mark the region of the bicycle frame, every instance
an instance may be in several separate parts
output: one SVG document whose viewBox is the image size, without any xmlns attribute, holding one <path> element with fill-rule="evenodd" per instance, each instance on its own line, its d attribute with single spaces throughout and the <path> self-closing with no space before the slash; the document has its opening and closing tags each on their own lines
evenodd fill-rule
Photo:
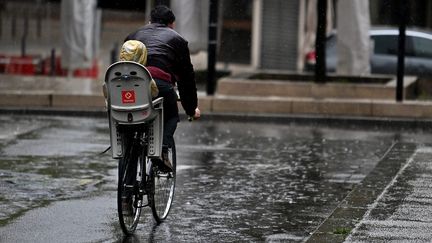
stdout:
<svg viewBox="0 0 432 243">
<path fill-rule="evenodd" d="M 152 163 L 150 159 L 143 154 L 146 154 L 148 149 L 148 127 L 144 126 L 144 127 L 141 126 L 138 130 L 133 129 L 129 130 L 124 133 L 120 132 L 127 137 L 123 137 L 124 143 L 130 148 L 125 150 L 125 152 L 130 152 L 132 157 L 138 159 L 133 162 L 139 163 L 139 170 L 140 178 L 136 178 L 137 182 L 141 182 L 133 188 L 138 191 L 141 198 L 141 203 L 144 195 L 150 193 L 148 186 L 147 181 L 150 175 Z M 142 205 L 135 205 L 136 208 L 149 206 L 147 203 L 146 205 L 140 204 Z M 127 160 L 123 162 L 132 162 L 132 161 L 125 159 Z M 123 129 L 127 129 L 131 127 L 123 127 Z M 135 166 L 134 164 L 130 164 L 131 166 Z M 122 166 L 127 165 L 123 163 Z M 127 155 L 125 153 L 125 158 Z"/>
<path fill-rule="evenodd" d="M 175 171 L 176 161 L 174 144 L 164 152 L 172 162 L 172 171 L 162 171 L 158 165 L 152 165 L 154 158 L 162 164 L 163 116 L 163 98 L 159 98 L 153 101 L 151 97 L 150 86 L 151 76 L 145 67 L 135 62 L 122 61 L 113 64 L 107 69 L 105 80 L 107 91 L 107 107 L 110 132 L 110 137 L 112 157 L 119 160 L 119 173 L 117 203 L 119 215 L 120 226 L 125 234 L 132 234 L 135 230 L 139 220 L 142 207 L 150 206 L 153 216 L 158 223 L 162 222 L 167 216 L 171 206 L 175 187 Z M 143 198 L 147 194 L 147 204 L 143 203 Z"/>
<path fill-rule="evenodd" d="M 153 101 L 151 97 L 150 84 L 151 76 L 145 67 L 135 62 L 122 61 L 113 64 L 106 70 L 105 82 L 107 90 L 107 108 L 110 131 L 110 138 L 112 157 L 119 160 L 119 176 L 117 201 L 120 225 L 125 234 L 130 234 L 134 232 L 139 220 L 142 207 L 151 206 L 150 198 L 153 198 L 152 183 L 154 179 L 152 175 L 152 158 L 161 159 L 163 130 L 163 98 L 159 98 Z M 147 194 L 147 203 L 145 206 L 143 199 Z"/>
</svg>

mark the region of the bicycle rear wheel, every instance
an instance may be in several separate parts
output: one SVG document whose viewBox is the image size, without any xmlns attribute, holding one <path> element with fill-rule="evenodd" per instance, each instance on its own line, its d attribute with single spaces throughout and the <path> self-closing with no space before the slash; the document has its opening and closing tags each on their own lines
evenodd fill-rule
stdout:
<svg viewBox="0 0 432 243">
<path fill-rule="evenodd" d="M 138 224 L 141 212 L 141 207 L 143 199 L 142 195 L 140 195 L 140 185 L 142 178 L 143 165 L 141 156 L 137 149 L 131 141 L 125 148 L 125 156 L 119 160 L 118 181 L 118 189 L 117 202 L 119 221 L 123 232 L 127 235 L 133 234 Z"/>
<path fill-rule="evenodd" d="M 172 163 L 173 171 L 168 173 L 160 171 L 157 165 L 153 165 L 150 177 L 152 189 L 152 193 L 149 195 L 151 200 L 149 200 L 153 215 L 156 221 L 160 223 L 167 217 L 171 207 L 173 200 L 175 187 L 176 171 L 176 155 L 175 144 L 173 144 L 172 148 L 168 148 L 168 156 Z"/>
</svg>

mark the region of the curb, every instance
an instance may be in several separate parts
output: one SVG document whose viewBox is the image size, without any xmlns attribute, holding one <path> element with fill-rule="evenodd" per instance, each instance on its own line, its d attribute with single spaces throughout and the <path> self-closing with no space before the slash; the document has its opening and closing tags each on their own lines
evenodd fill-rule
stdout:
<svg viewBox="0 0 432 243">
<path fill-rule="evenodd" d="M 375 167 L 363 180 L 360 184 L 355 187 L 345 198 L 325 221 L 317 228 L 305 242 L 343 242 L 350 233 L 362 219 L 368 210 L 374 202 L 390 183 L 404 165 L 408 163 L 409 159 L 415 151 L 417 145 L 410 143 L 397 143 L 392 145 Z"/>
<path fill-rule="evenodd" d="M 3 107 L 0 107 L 0 114 L 5 115 L 35 115 L 58 116 L 66 116 L 89 117 L 105 117 L 108 115 L 104 109 L 85 109 L 67 108 L 57 109 L 59 108 L 45 107 L 11 107 L 7 108 Z"/>
<path fill-rule="evenodd" d="M 403 102 L 397 102 L 389 100 L 354 99 L 312 98 L 280 97 L 234 96 L 227 96 L 221 95 L 209 96 L 199 93 L 199 106 L 202 112 L 217 113 L 235 113 L 246 114 L 254 116 L 263 114 L 268 115 L 312 116 L 357 117 L 403 119 L 432 119 L 432 101 L 423 101 L 407 100 Z M 17 91 L 0 91 L 0 109 L 8 109 L 9 107 L 31 109 L 40 107 L 44 109 L 63 110 L 73 109 L 78 110 L 103 110 L 105 106 L 104 98 L 102 94 L 69 93 L 62 93 L 50 91 L 36 91 L 23 92 Z M 180 104 L 178 109 L 182 110 Z"/>
<path fill-rule="evenodd" d="M 388 130 L 396 129 L 405 130 L 417 130 L 432 131 L 432 119 L 404 118 L 389 118 L 369 117 L 347 116 L 304 115 L 296 114 L 259 114 L 243 113 L 221 112 L 203 112 L 202 119 L 194 122 L 218 121 L 235 122 L 252 122 L 272 124 L 282 124 L 315 125 L 332 127 L 336 128 L 341 127 L 349 127 Z M 107 114 L 104 108 L 85 109 L 70 107 L 66 108 L 42 107 L 8 107 L 10 108 L 0 107 L 0 114 L 9 115 L 44 115 L 88 117 L 106 117 Z M 186 120 L 187 116 L 180 111 L 181 120 Z"/>
</svg>

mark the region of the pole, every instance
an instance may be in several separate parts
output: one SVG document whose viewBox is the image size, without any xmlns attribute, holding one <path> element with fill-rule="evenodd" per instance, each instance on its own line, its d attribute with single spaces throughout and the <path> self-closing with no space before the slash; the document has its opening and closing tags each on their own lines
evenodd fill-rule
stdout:
<svg viewBox="0 0 432 243">
<path fill-rule="evenodd" d="M 406 0 L 398 0 L 399 23 L 399 27 L 398 50 L 397 76 L 396 95 L 396 102 L 402 102 L 403 100 L 404 66 L 405 56 L 406 25 L 406 21 L 407 17 L 406 16 L 408 13 L 407 8 L 408 10 L 408 4 Z"/>
<path fill-rule="evenodd" d="M 11 26 L 11 35 L 13 39 L 15 39 L 16 33 L 16 15 L 14 14 L 12 15 Z"/>
<path fill-rule="evenodd" d="M 21 38 L 21 56 L 24 57 L 26 56 L 26 36 L 27 38 L 26 34 L 23 34 Z"/>
<path fill-rule="evenodd" d="M 112 65 L 114 63 L 117 62 L 119 54 L 118 51 L 118 44 L 119 46 L 118 42 L 116 42 L 113 44 L 113 48 L 111 50 L 110 55 L 110 59 Z"/>
<path fill-rule="evenodd" d="M 315 82 L 320 83 L 324 83 L 326 80 L 326 61 L 325 56 L 326 58 L 325 47 L 326 38 L 327 12 L 327 0 L 318 0 L 317 7 L 317 14 L 318 16 L 317 21 L 316 40 L 315 45 L 316 55 L 315 78 Z"/>
<path fill-rule="evenodd" d="M 209 16 L 208 39 L 208 60 L 207 65 L 208 63 L 207 72 L 207 88 L 206 86 L 207 95 L 213 95 L 215 91 L 215 70 L 216 60 L 217 38 L 218 15 L 218 0 L 210 0 L 209 11 Z"/>
<path fill-rule="evenodd" d="M 55 76 L 56 74 L 56 59 L 55 48 L 53 48 L 51 49 L 50 66 L 50 74 L 51 76 Z"/>
<path fill-rule="evenodd" d="M 41 36 L 42 30 L 42 17 L 40 13 L 38 12 L 36 16 L 37 20 L 36 18 L 36 32 L 37 36 L 40 40 Z M 40 8 L 39 9 L 40 11 Z"/>
<path fill-rule="evenodd" d="M 26 43 L 28 32 L 28 28 L 29 20 L 28 13 L 26 13 L 24 19 L 23 34 L 21 40 L 21 56 L 24 57 L 26 56 Z"/>
<path fill-rule="evenodd" d="M 36 0 L 37 4 L 36 11 L 37 11 L 36 16 L 36 33 L 39 40 L 41 38 L 42 22 L 42 14 L 43 10 L 41 6 L 41 0 Z"/>
<path fill-rule="evenodd" d="M 1 4 L 0 5 L 0 36 L 4 35 L 3 34 L 3 8 Z"/>
<path fill-rule="evenodd" d="M 155 6 L 161 5 L 165 5 L 169 7 L 170 5 L 170 0 L 156 0 L 155 2 Z"/>
</svg>

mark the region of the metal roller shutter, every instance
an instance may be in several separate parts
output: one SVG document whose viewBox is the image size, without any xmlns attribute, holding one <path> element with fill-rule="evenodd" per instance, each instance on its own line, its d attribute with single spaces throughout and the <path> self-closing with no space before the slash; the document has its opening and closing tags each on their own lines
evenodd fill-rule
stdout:
<svg viewBox="0 0 432 243">
<path fill-rule="evenodd" d="M 298 38 L 299 14 L 300 4 L 299 0 L 263 0 L 262 19 L 262 31 L 261 54 L 261 68 L 266 69 L 273 69 L 296 70 L 298 51 Z"/>
</svg>

